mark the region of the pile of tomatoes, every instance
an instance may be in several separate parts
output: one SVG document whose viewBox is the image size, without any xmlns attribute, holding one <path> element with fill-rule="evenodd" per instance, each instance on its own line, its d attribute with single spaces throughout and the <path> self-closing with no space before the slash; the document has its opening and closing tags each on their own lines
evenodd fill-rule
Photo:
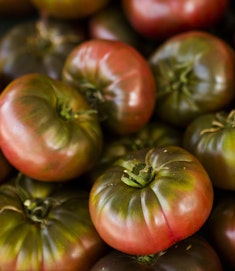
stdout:
<svg viewBox="0 0 235 271">
<path fill-rule="evenodd" d="M 72 0 L 66 1 L 38 0 L 0 0 L 0 232 L 0 271 L 113 271 L 146 270 L 183 271 L 230 271 L 235 269 L 235 42 L 235 6 L 232 0 L 177 0 L 118 0 Z"/>
</svg>

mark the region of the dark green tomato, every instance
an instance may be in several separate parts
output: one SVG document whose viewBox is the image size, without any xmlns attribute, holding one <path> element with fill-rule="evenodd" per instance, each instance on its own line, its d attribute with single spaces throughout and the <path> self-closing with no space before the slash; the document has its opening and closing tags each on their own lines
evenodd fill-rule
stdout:
<svg viewBox="0 0 235 271">
<path fill-rule="evenodd" d="M 82 43 L 74 49 L 67 57 L 63 71 L 63 80 L 68 84 L 76 87 L 79 92 L 82 93 L 90 105 L 98 111 L 101 120 L 104 126 L 116 134 L 123 135 L 132 133 L 137 131 L 147 123 L 152 115 L 155 105 L 156 89 L 153 75 L 145 58 L 135 49 L 131 46 L 123 42 L 108 40 L 94 39 Z"/>
<path fill-rule="evenodd" d="M 182 133 L 180 130 L 173 127 L 165 123 L 158 121 L 150 121 L 145 126 L 135 133 L 128 135 L 113 138 L 106 140 L 102 152 L 101 157 L 98 162 L 96 166 L 91 170 L 89 175 L 92 179 L 92 183 L 97 177 L 102 172 L 116 160 L 130 152 L 141 149 L 151 147 L 171 145 L 181 145 Z"/>
<path fill-rule="evenodd" d="M 12 181 L 0 186 L 0 270 L 3 271 L 70 271 L 88 271 L 91 267 L 106 251 L 106 245 L 97 233 L 91 221 L 88 206 L 88 194 L 82 190 L 76 189 L 60 184 L 40 182 L 20 175 Z"/>
<path fill-rule="evenodd" d="M 144 256 L 135 256 L 126 254 L 119 251 L 112 251 L 100 259 L 91 269 L 91 271 L 134 271 L 184 271 L 188 270 L 193 271 L 221 271 L 223 270 L 220 259 L 213 247 L 204 239 L 199 236 L 193 236 L 183 240 L 166 250 L 157 254 L 148 255 Z"/>
<path fill-rule="evenodd" d="M 0 145 L 3 153 L 9 162 L 17 169 L 26 175 L 38 180 L 53 181 L 65 181 L 76 177 L 91 169 L 99 158 L 102 148 L 102 131 L 98 121 L 97 114 L 87 103 L 81 94 L 74 89 L 63 82 L 52 79 L 45 75 L 39 74 L 28 74 L 12 81 L 4 90 L 1 94 L 0 99 Z"/>
<path fill-rule="evenodd" d="M 96 181 L 91 189 L 89 202 L 91 218 L 95 227 L 104 241 L 112 247 L 122 252 L 130 254 L 145 255 L 159 252 L 168 248 L 177 242 L 195 233 L 204 223 L 208 217 L 212 207 L 213 199 L 213 187 L 206 171 L 195 157 L 181 147 L 172 145 L 163 147 L 155 147 L 148 149 L 143 149 L 129 154 L 121 158 L 106 170 Z"/>
<path fill-rule="evenodd" d="M 155 77 L 158 93 L 156 101 L 155 111 L 157 116 L 162 120 L 181 127 L 185 127 L 197 116 L 226 108 L 234 98 L 235 92 L 235 54 L 233 49 L 227 43 L 213 35 L 205 32 L 193 31 L 176 35 L 166 41 L 160 46 L 153 53 L 148 59 Z"/>
<path fill-rule="evenodd" d="M 227 112 L 220 112 L 202 115 L 189 124 L 185 131 L 183 138 L 183 146 L 198 158 L 207 171 L 215 187 L 224 189 L 235 190 L 235 111 Z"/>
<path fill-rule="evenodd" d="M 234 237 L 235 233 L 235 201 L 234 194 L 233 194 L 226 197 L 220 198 L 214 207 L 208 220 L 206 224 L 208 233 L 207 237 L 208 236 L 211 243 L 218 252 L 221 258 L 226 265 L 230 266 L 231 270 L 235 270 L 235 257 L 234 259 L 235 251 L 235 241 Z"/>
<path fill-rule="evenodd" d="M 25 22 L 15 25 L 10 29 L 5 34 L 1 39 L 0 48 L 0 76 L 5 80 L 5 85 L 17 77 L 34 72 L 45 74 L 55 79 L 60 79 L 63 66 L 68 53 L 85 38 L 81 28 L 70 23 L 58 20 L 40 18 L 36 20 L 31 19 Z"/>
</svg>

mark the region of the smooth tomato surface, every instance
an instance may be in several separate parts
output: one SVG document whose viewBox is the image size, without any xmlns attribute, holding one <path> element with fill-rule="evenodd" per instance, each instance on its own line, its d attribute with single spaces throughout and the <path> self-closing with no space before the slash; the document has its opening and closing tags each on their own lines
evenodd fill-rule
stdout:
<svg viewBox="0 0 235 271">
<path fill-rule="evenodd" d="M 74 19 L 87 17 L 95 13 L 104 7 L 108 4 L 109 0 L 71 0 L 62 1 L 52 0 L 31 0 L 31 2 L 39 11 L 48 15 L 51 17 L 54 17 L 64 19 Z"/>
<path fill-rule="evenodd" d="M 106 170 L 95 182 L 91 189 L 89 201 L 91 218 L 95 227 L 103 240 L 112 247 L 122 252 L 130 254 L 145 255 L 159 252 L 168 248 L 177 242 L 195 233 L 204 224 L 210 213 L 213 201 L 213 188 L 207 173 L 198 160 L 192 155 L 180 147 L 171 145 L 163 147 L 155 147 L 148 149 L 143 149 L 127 155 L 121 158 Z"/>
<path fill-rule="evenodd" d="M 189 270 L 188 268 L 190 267 L 190 271 L 221 271 L 223 270 L 220 259 L 215 250 L 207 241 L 199 236 L 193 236 L 183 240 L 179 242 L 175 245 L 164 251 L 160 253 L 152 255 L 140 256 L 135 256 L 126 254 L 119 251 L 112 251 L 103 257 L 92 267 L 91 271 L 118 271 L 122 270 L 129 271 L 144 271 L 142 270 L 149 271 L 176 271 Z"/>
<path fill-rule="evenodd" d="M 152 115 L 155 105 L 156 90 L 155 85 L 154 78 L 147 61 L 137 50 L 124 42 L 108 40 L 93 39 L 82 43 L 75 48 L 67 57 L 63 71 L 63 81 L 74 87 L 85 96 L 89 104 L 99 112 L 100 118 L 108 129 L 115 133 L 122 135 L 135 132 L 144 126 L 149 120 Z"/>
<path fill-rule="evenodd" d="M 152 38 L 161 39 L 169 38 L 169 37 L 181 32 L 198 29 L 207 28 L 218 22 L 225 13 L 228 6 L 229 0 L 182 0 L 178 1 L 174 0 L 147 0 L 143 1 L 137 0 L 122 0 L 122 4 L 127 17 L 132 25 L 138 32 L 144 36 Z"/>
<path fill-rule="evenodd" d="M 92 167 L 94 163 L 98 160 L 102 147 L 102 132 L 98 121 L 96 112 L 92 110 L 85 100 L 76 90 L 62 82 L 41 74 L 28 74 L 12 81 L 4 90 L 1 94 L 0 99 L 0 145 L 3 153 L 9 162 L 17 169 L 26 175 L 35 179 L 57 181 L 68 180 L 76 177 Z"/>
</svg>

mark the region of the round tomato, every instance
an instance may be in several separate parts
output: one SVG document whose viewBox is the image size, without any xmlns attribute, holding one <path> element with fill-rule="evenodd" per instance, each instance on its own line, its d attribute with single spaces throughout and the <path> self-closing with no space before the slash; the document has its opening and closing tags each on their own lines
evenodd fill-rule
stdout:
<svg viewBox="0 0 235 271">
<path fill-rule="evenodd" d="M 7 84 L 20 76 L 30 73 L 36 72 L 45 74 L 55 79 L 61 79 L 61 75 L 63 66 L 68 53 L 76 46 L 85 39 L 82 27 L 77 26 L 77 25 L 60 20 L 40 18 L 36 20 L 29 20 L 15 25 L 10 29 L 5 34 L 1 39 L 0 48 L 0 74 L 1 80 Z"/>
<path fill-rule="evenodd" d="M 64 19 L 75 19 L 82 18 L 90 16 L 106 6 L 109 2 L 111 0 L 68 0 L 64 1 L 50 0 L 31 0 L 31 2 L 39 11 L 40 12 L 44 13 L 51 17 L 54 17 Z"/>
<path fill-rule="evenodd" d="M 97 233 L 91 221 L 88 206 L 88 201 L 89 195 L 84 191 L 65 185 L 47 182 L 48 183 L 33 180 L 20 174 L 11 181 L 0 186 L 0 218 L 1 222 L 0 233 L 0 270 L 5 271 L 17 271 L 21 270 L 40 271 L 76 271 L 80 270 L 85 271 L 89 271 L 91 267 L 107 250 L 106 245 Z"/>
<path fill-rule="evenodd" d="M 135 0 L 122 0 L 122 4 L 127 17 L 134 28 L 144 36 L 159 39 L 164 39 L 184 31 L 206 28 L 210 27 L 220 20 L 223 15 L 224 15 L 229 3 L 229 0 L 183 0 L 179 1 L 173 0 L 147 0 L 143 1 Z"/>
<path fill-rule="evenodd" d="M 177 126 L 184 127 L 190 123 L 193 119 L 202 114 L 226 108 L 235 97 L 235 51 L 227 43 L 213 35 L 206 32 L 196 31 L 192 31 L 177 35 L 169 39 L 156 49 L 149 58 L 149 62 L 152 68 L 158 92 L 155 109 L 156 115 L 162 120 Z"/>
<path fill-rule="evenodd" d="M 221 262 L 219 257 L 214 249 L 206 240 L 199 236 L 193 236 L 183 240 L 166 250 L 157 254 L 141 256 L 135 256 L 126 254 L 115 250 L 110 252 L 100 259 L 91 269 L 91 271 L 121 271 L 144 271 L 176 271 L 189 270 L 188 268 L 190 267 L 190 271 L 221 271 L 223 270 Z"/>
<path fill-rule="evenodd" d="M 155 105 L 156 89 L 153 75 L 146 59 L 135 49 L 131 46 L 123 42 L 110 40 L 93 39 L 82 43 L 75 48 L 67 57 L 62 74 L 64 82 L 75 87 L 81 93 L 82 93 L 90 105 L 98 111 L 103 124 L 110 130 L 115 133 L 122 135 L 135 132 L 144 126 L 149 120 L 154 110 Z"/>
<path fill-rule="evenodd" d="M 95 182 L 90 191 L 89 204 L 91 218 L 95 227 L 102 238 L 108 245 L 124 253 L 142 255 L 152 254 L 165 250 L 177 242 L 195 233 L 204 224 L 210 213 L 213 202 L 213 188 L 207 173 L 198 160 L 192 155 L 181 147 L 170 145 L 163 147 L 155 147 L 148 149 L 144 149 L 130 153 L 118 160 L 103 173 Z"/>
<path fill-rule="evenodd" d="M 102 133 L 96 113 L 87 103 L 83 97 L 74 89 L 63 82 L 52 79 L 45 75 L 39 74 L 28 74 L 12 81 L 3 91 L 0 96 L 0 145 L 3 153 L 9 162 L 17 169 L 26 175 L 35 179 L 50 181 L 62 181 L 71 179 L 80 175 L 93 166 L 98 159 L 102 149 Z"/>
<path fill-rule="evenodd" d="M 235 201 L 234 194 L 230 194 L 225 197 L 220 198 L 216 203 L 206 224 L 207 236 L 214 247 L 217 251 L 223 261 L 226 265 L 230 266 L 231 270 L 235 268 L 235 257 L 234 259 L 235 251 L 235 237 L 234 239 L 235 233 Z"/>
<path fill-rule="evenodd" d="M 214 186 L 218 188 L 231 190 L 235 190 L 235 129 L 234 125 L 235 121 L 235 111 L 231 110 L 230 112 L 223 111 L 209 114 L 205 114 L 197 118 L 188 125 L 183 136 L 183 147 L 196 156 L 204 166 L 208 173 Z"/>
</svg>

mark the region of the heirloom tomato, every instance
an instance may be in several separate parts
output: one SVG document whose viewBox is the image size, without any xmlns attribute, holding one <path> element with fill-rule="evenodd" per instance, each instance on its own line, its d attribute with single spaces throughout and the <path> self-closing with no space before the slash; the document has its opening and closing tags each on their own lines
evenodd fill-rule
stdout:
<svg viewBox="0 0 235 271">
<path fill-rule="evenodd" d="M 13 168 L 11 164 L 8 161 L 2 152 L 0 148 L 0 183 L 6 180 L 10 175 L 12 171 L 13 173 Z"/>
<path fill-rule="evenodd" d="M 169 145 L 170 146 L 148 148 L 135 151 L 121 158 L 108 168 L 100 175 L 91 188 L 89 200 L 89 207 L 92 221 L 99 234 L 106 243 L 112 247 L 124 253 L 142 255 L 157 253 L 166 249 L 181 240 L 193 234 L 200 229 L 208 217 L 212 207 L 214 195 L 212 185 L 207 173 L 198 160 L 191 154 L 179 146 Z"/>
<path fill-rule="evenodd" d="M 36 181 L 20 174 L 10 181 L 0 186 L 0 218 L 1 222 L 0 229 L 0 271 L 7 271 L 89 271 L 91 267 L 107 250 L 107 246 L 99 236 L 96 231 L 91 221 L 88 206 L 88 193 L 82 190 L 62 184 Z"/>
<path fill-rule="evenodd" d="M 156 115 L 162 120 L 177 126 L 184 127 L 190 123 L 193 119 L 202 114 L 212 112 L 226 108 L 231 103 L 235 96 L 235 53 L 234 49 L 221 39 L 209 33 L 200 31 L 191 31 L 176 35 L 166 41 L 153 52 L 149 59 L 155 79 L 156 85 L 158 92 L 155 109 Z"/>
<path fill-rule="evenodd" d="M 35 8 L 31 2 L 31 0 L 0 0 L 0 17 L 3 18 L 12 19 L 19 18 L 23 17 L 22 18 L 27 15 L 31 15 L 37 12 Z"/>
<path fill-rule="evenodd" d="M 99 116 L 105 126 L 110 130 L 115 133 L 122 135 L 135 132 L 144 126 L 149 120 L 152 115 L 155 106 L 156 92 L 155 84 L 153 75 L 146 59 L 135 49 L 131 46 L 123 42 L 110 40 L 93 39 L 88 41 L 83 42 L 74 49 L 67 57 L 62 74 L 64 82 L 74 87 L 85 96 L 89 104 L 99 112 Z"/>
<path fill-rule="evenodd" d="M 183 137 L 183 146 L 198 158 L 207 171 L 214 186 L 222 189 L 235 190 L 235 110 L 229 111 L 222 111 L 203 115 L 198 117 L 186 127 Z"/>
<path fill-rule="evenodd" d="M 235 251 L 235 201 L 234 194 L 230 194 L 225 197 L 220 198 L 215 205 L 208 220 L 206 224 L 207 232 L 207 237 L 209 237 L 209 240 L 214 247 L 217 251 L 226 266 L 230 266 L 231 270 L 235 268 L 235 257 L 234 259 Z"/>
<path fill-rule="evenodd" d="M 229 0 L 179 0 L 181 1 L 173 0 L 147 0 L 143 1 L 137 0 L 122 0 L 122 4 L 127 17 L 134 29 L 135 29 L 141 34 L 146 37 L 162 40 L 178 33 L 188 31 L 188 30 L 203 29 L 211 27 L 221 19 L 225 13 L 229 4 Z"/>
<path fill-rule="evenodd" d="M 184 271 L 221 271 L 223 270 L 221 262 L 219 257 L 214 248 L 203 238 L 199 236 L 192 236 L 181 241 L 169 248 L 169 249 L 156 254 L 140 256 L 136 255 L 132 255 L 126 254 L 116 250 L 110 252 L 100 259 L 91 269 L 91 271 L 134 271 Z"/>
<path fill-rule="evenodd" d="M 77 177 L 92 167 L 98 159 L 102 149 L 102 131 L 96 113 L 87 103 L 77 90 L 65 84 L 64 82 L 55 80 L 45 75 L 39 74 L 27 74 L 12 81 L 3 91 L 0 96 L 0 145 L 3 153 L 9 162 L 17 169 L 26 175 L 35 179 L 50 181 L 65 181 Z"/>
<path fill-rule="evenodd" d="M 60 20 L 40 18 L 38 19 L 31 19 L 15 25 L 5 33 L 1 39 L 0 48 L 0 76 L 6 85 L 13 80 L 20 76 L 30 73 L 36 72 L 45 74 L 55 79 L 61 79 L 61 74 L 65 59 L 70 51 L 86 38 L 82 28 L 75 24 L 74 24 Z"/>
<path fill-rule="evenodd" d="M 39 12 L 45 14 L 50 17 L 52 17 L 64 19 L 78 19 L 90 16 L 106 6 L 109 2 L 111 0 L 68 0 L 64 1 L 64 0 L 60 1 L 56 0 L 31 0 L 31 3 L 37 8 Z"/>
</svg>

